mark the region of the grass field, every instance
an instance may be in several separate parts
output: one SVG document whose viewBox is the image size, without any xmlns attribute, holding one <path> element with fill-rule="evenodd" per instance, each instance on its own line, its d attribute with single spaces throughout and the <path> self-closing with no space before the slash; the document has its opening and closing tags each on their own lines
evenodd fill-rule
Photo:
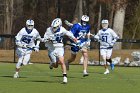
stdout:
<svg viewBox="0 0 140 93">
<path fill-rule="evenodd" d="M 140 69 L 138 66 L 137 68 L 135 67 L 129 68 L 131 67 L 116 67 L 114 71 L 111 71 L 111 73 L 107 75 L 101 74 L 104 72 L 104 68 L 100 66 L 89 66 L 88 71 L 89 69 L 90 76 L 86 77 L 82 77 L 82 66 L 78 65 L 72 65 L 70 66 L 70 70 L 68 73 L 68 84 L 61 84 L 62 80 L 60 67 L 57 69 L 50 70 L 47 64 L 34 64 L 23 67 L 20 74 L 21 78 L 15 79 L 13 77 L 15 64 L 9 63 L 0 63 L 0 93 L 139 93 L 140 91 Z"/>
</svg>

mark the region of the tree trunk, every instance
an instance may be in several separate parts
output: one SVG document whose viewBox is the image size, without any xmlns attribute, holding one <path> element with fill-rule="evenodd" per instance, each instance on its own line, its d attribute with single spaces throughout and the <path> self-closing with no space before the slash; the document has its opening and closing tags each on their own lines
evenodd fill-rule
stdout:
<svg viewBox="0 0 140 93">
<path fill-rule="evenodd" d="M 13 20 L 13 0 L 5 0 L 5 10 L 4 23 L 4 33 L 2 34 L 12 34 L 12 30 Z M 11 38 L 5 38 L 4 43 L 3 41 L 3 45 L 4 49 L 10 49 L 11 42 Z"/>
<path fill-rule="evenodd" d="M 78 22 L 82 21 L 81 20 L 81 16 L 83 15 L 83 10 L 82 12 L 83 8 L 83 0 L 78 0 L 76 7 L 76 8 L 75 12 L 74 17 L 77 17 L 78 18 Z"/>
<path fill-rule="evenodd" d="M 99 12 L 98 16 L 99 14 L 98 19 L 98 24 L 97 31 L 101 30 L 100 29 L 101 19 L 102 12 L 101 14 L 102 8 L 101 4 L 99 8 Z"/>
<path fill-rule="evenodd" d="M 121 3 L 121 0 L 118 0 L 117 3 L 117 7 L 116 5 L 117 9 L 114 16 L 114 22 L 113 27 L 114 31 L 118 34 L 120 39 L 124 38 L 123 37 L 123 28 L 124 24 L 125 14 L 126 5 L 123 5 L 123 8 L 120 3 Z M 122 43 L 118 42 L 120 43 L 116 43 L 114 47 L 114 49 L 121 49 Z"/>
</svg>

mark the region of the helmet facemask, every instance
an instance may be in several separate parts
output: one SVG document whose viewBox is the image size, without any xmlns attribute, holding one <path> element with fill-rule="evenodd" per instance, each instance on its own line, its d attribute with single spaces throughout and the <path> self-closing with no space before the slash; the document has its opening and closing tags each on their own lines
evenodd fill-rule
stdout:
<svg viewBox="0 0 140 93">
<path fill-rule="evenodd" d="M 84 26 L 86 26 L 88 23 L 89 22 L 83 21 L 81 19 L 81 24 Z"/>
<path fill-rule="evenodd" d="M 26 28 L 30 31 L 32 31 L 34 27 L 34 21 L 30 19 L 26 21 Z"/>
<path fill-rule="evenodd" d="M 58 26 L 56 27 L 52 27 L 52 29 L 55 33 L 60 27 Z"/>
<path fill-rule="evenodd" d="M 34 27 L 34 25 L 28 25 L 26 26 L 28 30 L 32 30 Z"/>
<path fill-rule="evenodd" d="M 108 20 L 102 20 L 101 24 L 102 22 L 102 27 L 103 29 L 107 29 L 109 25 L 109 24 Z"/>
<path fill-rule="evenodd" d="M 84 27 L 85 26 L 87 25 L 89 21 L 89 17 L 87 15 L 83 15 L 81 19 L 81 23 Z"/>
<path fill-rule="evenodd" d="M 108 23 L 102 23 L 102 27 L 103 29 L 107 29 L 108 27 Z"/>
</svg>

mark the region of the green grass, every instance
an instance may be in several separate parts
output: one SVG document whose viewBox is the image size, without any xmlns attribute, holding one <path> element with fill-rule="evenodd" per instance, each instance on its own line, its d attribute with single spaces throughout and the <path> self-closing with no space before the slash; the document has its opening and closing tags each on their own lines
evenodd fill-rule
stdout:
<svg viewBox="0 0 140 93">
<path fill-rule="evenodd" d="M 49 70 L 51 69 L 49 69 L 47 64 L 35 64 L 26 66 L 22 68 L 20 74 L 21 78 L 15 79 L 13 77 L 14 72 L 15 64 L 4 63 L 0 63 L 0 93 L 133 93 L 139 93 L 140 89 L 140 69 L 138 66 L 137 68 L 135 67 L 129 68 L 131 67 L 117 67 L 116 66 L 115 71 L 111 71 L 111 73 L 107 75 L 103 75 L 104 69 L 102 66 L 89 66 L 88 70 L 90 74 L 90 76 L 86 77 L 82 77 L 82 66 L 78 65 L 72 65 L 70 66 L 70 70 L 68 73 L 68 84 L 61 84 L 62 81 L 60 65 L 58 69 Z"/>
</svg>

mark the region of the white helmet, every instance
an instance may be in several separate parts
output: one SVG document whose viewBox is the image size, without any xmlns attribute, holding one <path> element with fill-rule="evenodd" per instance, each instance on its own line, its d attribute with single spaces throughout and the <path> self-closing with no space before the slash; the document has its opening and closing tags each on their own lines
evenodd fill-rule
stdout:
<svg viewBox="0 0 140 93">
<path fill-rule="evenodd" d="M 84 24 L 84 27 L 87 23 L 88 21 L 89 23 L 89 16 L 85 15 L 84 14 L 81 18 L 81 22 L 83 26 Z"/>
<path fill-rule="evenodd" d="M 81 19 L 83 21 L 88 22 L 89 20 L 89 16 L 85 15 L 83 15 Z"/>
<path fill-rule="evenodd" d="M 102 22 L 102 27 L 103 29 L 107 29 L 109 24 L 108 20 L 104 19 L 106 20 L 102 20 L 102 21 L 101 24 Z"/>
<path fill-rule="evenodd" d="M 59 29 L 62 25 L 62 20 L 59 18 L 57 18 L 53 20 L 51 26 L 54 32 Z"/>
<path fill-rule="evenodd" d="M 26 21 L 26 26 L 28 30 L 32 30 L 34 27 L 34 21 L 30 19 Z"/>
</svg>

